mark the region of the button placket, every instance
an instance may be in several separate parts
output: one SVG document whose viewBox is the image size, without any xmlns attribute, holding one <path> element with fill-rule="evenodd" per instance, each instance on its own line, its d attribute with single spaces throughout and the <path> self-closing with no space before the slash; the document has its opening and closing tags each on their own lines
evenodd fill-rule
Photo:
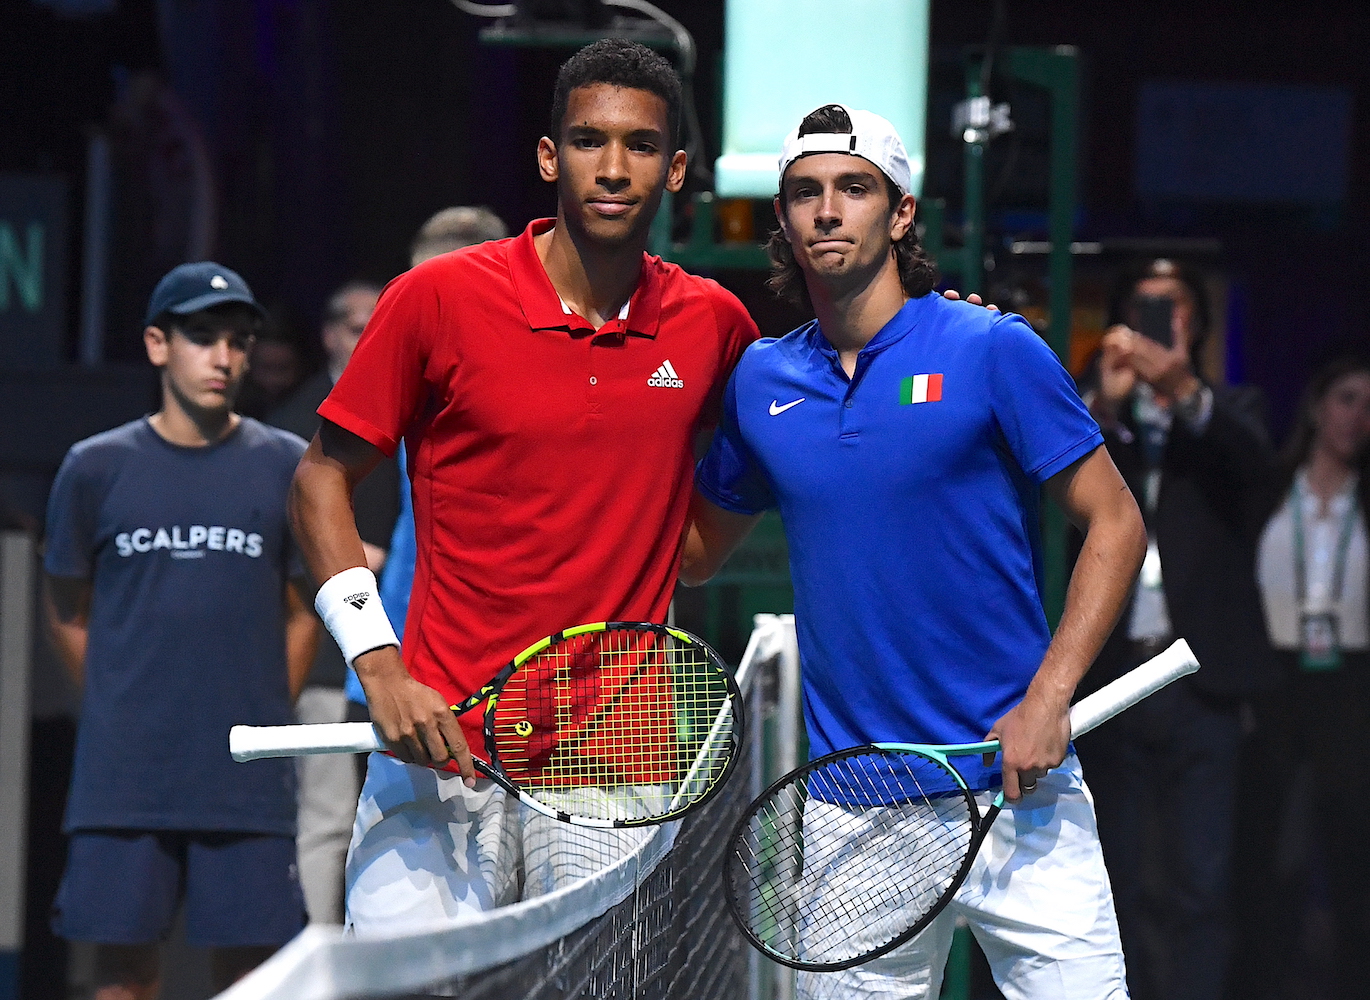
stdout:
<svg viewBox="0 0 1370 1000">
<path fill-rule="evenodd" d="M 586 406 L 587 414 L 596 417 L 601 415 L 602 393 L 599 388 L 600 380 L 600 374 L 597 370 L 597 353 L 595 349 L 595 342 L 596 338 L 592 335 L 585 338 L 586 364 Z"/>
<path fill-rule="evenodd" d="M 616 366 L 622 364 L 621 359 L 617 359 L 611 354 L 606 356 L 605 351 L 622 351 L 624 340 L 620 321 L 611 321 L 587 338 L 587 361 L 586 384 L 587 412 L 594 417 L 602 416 L 604 402 L 608 394 L 604 388 Z M 600 364 L 601 358 L 605 361 L 604 365 Z"/>
<path fill-rule="evenodd" d="M 856 437 L 859 432 L 855 427 L 854 397 L 856 382 L 849 385 L 839 410 L 839 438 L 848 439 Z"/>
<path fill-rule="evenodd" d="M 863 353 L 858 355 L 854 373 L 847 381 L 839 414 L 839 439 L 853 441 L 859 437 L 860 428 L 855 409 L 855 396 L 871 363 L 872 357 Z"/>
</svg>

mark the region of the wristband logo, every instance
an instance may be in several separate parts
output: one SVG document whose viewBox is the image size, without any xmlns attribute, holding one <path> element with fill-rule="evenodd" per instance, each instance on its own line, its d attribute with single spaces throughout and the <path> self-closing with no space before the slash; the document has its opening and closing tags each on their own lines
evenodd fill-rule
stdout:
<svg viewBox="0 0 1370 1000">
<path fill-rule="evenodd" d="M 185 529 L 178 525 L 155 528 L 141 527 L 132 531 L 117 534 L 114 540 L 117 552 L 122 557 L 130 557 L 137 553 L 146 553 L 165 549 L 173 559 L 203 559 L 209 550 L 235 553 L 258 559 L 263 553 L 263 536 L 256 532 L 246 532 L 238 528 L 193 524 Z"/>
<path fill-rule="evenodd" d="M 360 592 L 344 598 L 344 602 L 350 605 L 359 611 L 364 607 L 368 600 L 369 594 L 365 592 Z"/>
</svg>

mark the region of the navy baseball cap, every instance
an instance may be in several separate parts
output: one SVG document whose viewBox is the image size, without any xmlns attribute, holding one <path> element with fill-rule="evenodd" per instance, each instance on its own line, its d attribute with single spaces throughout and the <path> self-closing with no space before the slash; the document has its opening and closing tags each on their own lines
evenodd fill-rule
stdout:
<svg viewBox="0 0 1370 1000">
<path fill-rule="evenodd" d="M 249 287 L 242 277 L 232 270 L 212 261 L 203 261 L 179 265 L 160 280 L 150 298 L 145 324 L 150 325 L 163 314 L 185 315 L 221 304 L 235 302 L 249 306 L 259 317 L 265 318 L 266 312 L 255 299 Z"/>
</svg>

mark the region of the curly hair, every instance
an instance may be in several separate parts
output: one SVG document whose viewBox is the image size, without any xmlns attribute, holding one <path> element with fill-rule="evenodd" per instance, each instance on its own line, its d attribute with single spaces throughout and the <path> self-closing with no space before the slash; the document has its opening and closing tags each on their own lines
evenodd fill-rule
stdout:
<svg viewBox="0 0 1370 1000">
<path fill-rule="evenodd" d="M 780 227 L 770 233 L 765 248 L 771 263 L 771 273 L 765 283 L 770 290 L 783 300 L 807 309 L 812 308 L 806 282 L 788 239 Z M 932 291 L 938 280 L 936 265 L 921 246 L 914 229 L 912 225 L 903 237 L 891 243 L 902 287 L 909 298 L 918 298 Z M 799 136 L 815 133 L 851 133 L 853 127 L 849 114 L 839 105 L 829 105 L 811 112 L 800 125 Z M 892 180 L 882 173 L 889 202 L 889 210 L 892 215 L 902 199 L 902 193 Z M 777 197 L 782 212 L 787 211 L 787 199 L 782 185 Z"/>
<path fill-rule="evenodd" d="M 550 124 L 552 138 L 559 142 L 563 132 L 570 94 L 576 88 L 602 83 L 618 87 L 643 90 L 660 96 L 667 105 L 669 141 L 679 147 L 682 112 L 682 85 L 676 71 L 663 56 L 637 42 L 606 37 L 578 51 L 561 66 L 555 82 Z"/>
</svg>

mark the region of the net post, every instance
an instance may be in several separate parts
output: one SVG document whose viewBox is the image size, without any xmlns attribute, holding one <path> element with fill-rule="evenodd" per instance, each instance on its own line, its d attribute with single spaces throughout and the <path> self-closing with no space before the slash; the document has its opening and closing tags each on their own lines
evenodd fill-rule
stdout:
<svg viewBox="0 0 1370 1000">
<path fill-rule="evenodd" d="M 779 653 L 778 714 L 779 718 L 778 749 L 774 773 L 776 777 L 800 766 L 802 718 L 800 665 L 793 614 L 771 616 L 777 620 L 777 627 L 785 630 L 785 638 Z"/>
<path fill-rule="evenodd" d="M 763 660 L 757 675 L 749 686 L 750 690 L 744 689 L 751 724 L 748 733 L 750 759 L 749 763 L 747 797 L 749 801 L 758 797 L 765 786 L 765 736 L 771 709 L 770 696 L 774 689 L 775 655 L 770 655 Z M 759 951 L 748 948 L 748 1000 L 770 1000 L 773 991 L 769 989 L 769 972 Z M 753 632 L 742 665 L 747 663 L 748 656 L 757 655 L 762 630 L 758 627 Z"/>
<path fill-rule="evenodd" d="M 793 614 L 756 614 L 753 619 L 754 629 L 749 647 L 758 646 L 758 653 L 764 650 L 767 679 L 773 683 L 761 683 L 757 695 L 765 694 L 767 701 L 752 712 L 754 748 L 752 786 L 749 790 L 749 801 L 758 797 L 766 786 L 798 766 L 802 725 L 799 659 Z M 795 970 L 771 961 L 754 949 L 749 948 L 749 1000 L 794 1000 L 796 989 Z"/>
</svg>

